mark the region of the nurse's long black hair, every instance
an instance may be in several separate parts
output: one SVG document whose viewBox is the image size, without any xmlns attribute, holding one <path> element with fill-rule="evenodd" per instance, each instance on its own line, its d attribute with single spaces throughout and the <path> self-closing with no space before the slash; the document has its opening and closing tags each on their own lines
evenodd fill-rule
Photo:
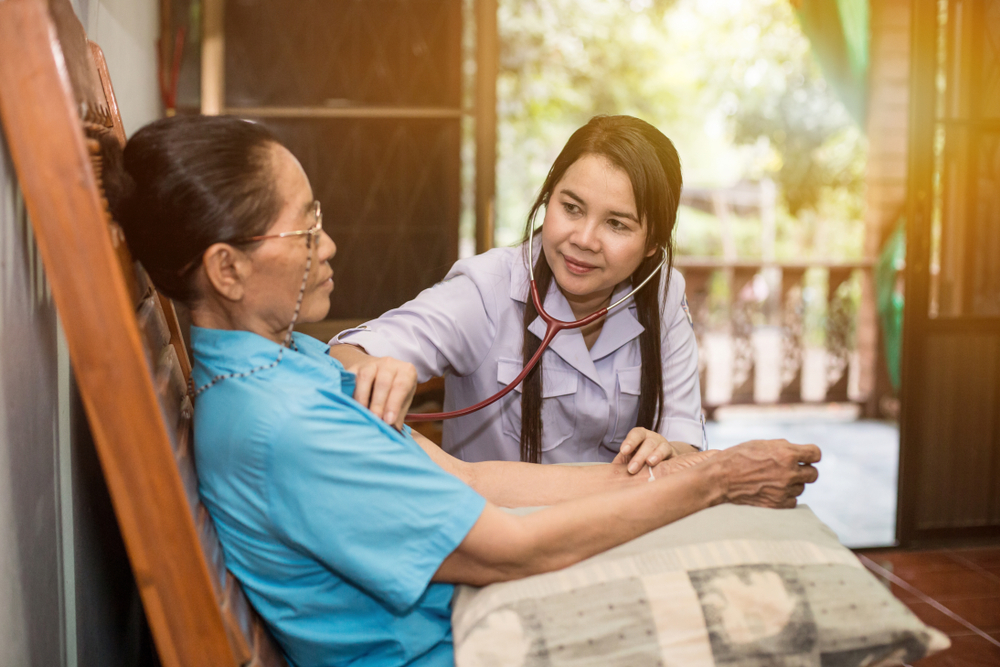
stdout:
<svg viewBox="0 0 1000 667">
<path fill-rule="evenodd" d="M 597 116 L 573 134 L 553 164 L 528 216 L 524 240 L 531 234 L 536 216 L 542 207 L 547 206 L 556 187 L 569 167 L 584 155 L 600 155 L 624 171 L 630 179 L 639 216 L 646 226 L 646 250 L 663 247 L 669 259 L 660 275 L 634 296 L 638 319 L 644 328 L 639 340 L 641 359 L 640 398 L 636 425 L 655 430 L 660 424 L 663 404 L 662 385 L 661 338 L 662 297 L 666 295 L 673 263 L 673 235 L 682 182 L 679 156 L 671 141 L 652 125 L 631 116 Z M 543 424 L 541 418 L 543 374 L 541 362 L 527 376 L 522 386 L 521 461 L 540 463 Z M 525 365 L 542 342 L 527 329 L 538 315 L 529 296 L 524 312 L 522 329 L 523 343 L 522 355 Z M 554 277 L 543 252 L 539 252 L 534 271 L 539 293 L 543 300 Z M 656 252 L 642 262 L 631 278 L 633 286 L 638 285 L 662 260 L 661 252 Z"/>
</svg>

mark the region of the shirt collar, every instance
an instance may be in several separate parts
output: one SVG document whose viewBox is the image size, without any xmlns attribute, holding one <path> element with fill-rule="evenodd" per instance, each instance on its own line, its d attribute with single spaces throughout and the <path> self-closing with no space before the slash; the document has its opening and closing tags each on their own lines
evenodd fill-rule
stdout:
<svg viewBox="0 0 1000 667">
<path fill-rule="evenodd" d="M 601 384 L 594 362 L 614 352 L 642 333 L 645 329 L 636 318 L 634 300 L 630 299 L 607 316 L 598 339 L 589 351 L 579 329 L 560 332 L 553 340 L 549 348 L 575 369 L 599 385 Z M 530 296 L 530 274 L 524 259 L 523 244 L 518 249 L 511 268 L 510 298 L 526 304 Z M 576 319 L 568 302 L 553 279 L 544 301 L 547 312 L 555 318 L 565 321 L 572 321 Z M 540 339 L 544 337 L 546 329 L 544 321 L 538 315 L 527 329 Z M 631 281 L 624 281 L 615 288 L 612 297 L 612 303 L 625 296 L 631 289 Z M 540 249 L 540 245 L 533 249 L 536 260 Z"/>
<path fill-rule="evenodd" d="M 210 383 L 215 376 L 244 373 L 274 363 L 283 346 L 262 336 L 248 331 L 205 328 L 191 325 L 190 330 L 193 358 L 192 379 L 196 387 Z M 307 357 L 315 362 L 325 360 L 342 371 L 343 366 L 329 355 L 329 345 L 302 333 L 293 332 L 293 341 L 298 349 L 286 348 L 281 363 L 303 361 Z"/>
<path fill-rule="evenodd" d="M 627 301 L 609 313 L 605 320 L 601 333 L 599 337 L 589 352 L 592 359 L 597 360 L 601 359 L 617 350 L 638 336 L 644 331 L 644 327 L 637 319 L 635 315 L 636 308 L 634 299 L 630 297 Z M 632 288 L 631 281 L 624 281 L 615 288 L 610 303 L 614 303 L 625 296 Z M 643 289 L 656 289 L 651 283 Z"/>
<path fill-rule="evenodd" d="M 530 277 L 529 268 L 526 263 L 525 259 L 527 243 L 524 243 L 517 247 L 511 268 L 511 277 L 509 295 L 511 299 L 518 301 L 522 303 L 526 303 L 530 297 Z M 537 261 L 537 258 L 540 251 L 540 242 L 533 247 L 533 261 Z"/>
</svg>

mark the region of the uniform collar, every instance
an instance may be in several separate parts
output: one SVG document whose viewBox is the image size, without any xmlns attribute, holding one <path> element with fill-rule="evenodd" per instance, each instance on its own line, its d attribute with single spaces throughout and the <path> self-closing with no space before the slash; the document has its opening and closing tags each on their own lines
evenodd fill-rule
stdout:
<svg viewBox="0 0 1000 667">
<path fill-rule="evenodd" d="M 528 267 L 525 261 L 526 250 L 527 244 L 522 244 L 514 249 L 514 254 L 511 269 L 511 277 L 509 295 L 511 299 L 525 304 L 530 298 L 530 275 Z M 533 260 L 537 260 L 538 254 L 540 251 L 540 242 L 533 249 L 534 256 Z"/>
<path fill-rule="evenodd" d="M 579 329 L 560 332 L 553 340 L 549 348 L 576 370 L 601 386 L 601 381 L 594 363 L 617 350 L 644 332 L 644 327 L 636 320 L 634 301 L 630 300 L 607 315 L 600 336 L 589 351 Z M 530 274 L 524 260 L 523 245 L 518 247 L 511 269 L 510 298 L 526 304 L 530 298 Z M 576 319 L 568 302 L 553 279 L 544 302 L 547 310 L 552 316 L 565 321 L 572 321 Z M 527 329 L 540 339 L 545 336 L 546 326 L 541 317 L 537 317 Z M 617 285 L 612 296 L 612 303 L 626 295 L 631 288 L 630 280 Z M 536 259 L 540 251 L 540 247 L 533 250 Z"/>
<path fill-rule="evenodd" d="M 606 319 L 599 337 L 589 352 L 592 359 L 599 360 L 611 354 L 644 332 L 644 327 L 636 318 L 636 306 L 633 298 L 630 299 L 610 312 Z M 625 296 L 632 288 L 631 281 L 624 281 L 615 288 L 611 300 L 611 304 Z M 653 285 L 648 285 L 643 289 L 653 289 Z"/>
</svg>

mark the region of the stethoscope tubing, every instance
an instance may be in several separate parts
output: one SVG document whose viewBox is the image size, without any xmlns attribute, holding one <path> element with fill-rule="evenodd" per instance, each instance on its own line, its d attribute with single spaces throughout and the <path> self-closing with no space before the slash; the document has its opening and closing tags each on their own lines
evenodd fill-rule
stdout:
<svg viewBox="0 0 1000 667">
<path fill-rule="evenodd" d="M 487 407 L 505 396 L 519 385 L 540 360 L 543 353 L 557 334 L 562 331 L 584 327 L 607 315 L 609 311 L 620 305 L 633 296 L 655 276 L 661 272 L 667 261 L 667 253 L 664 247 L 662 262 L 641 283 L 625 296 L 607 307 L 603 308 L 580 320 L 569 322 L 556 319 L 547 313 L 544 309 L 539 295 L 530 260 L 532 256 L 531 238 L 534 234 L 529 237 L 528 253 L 530 278 L 530 290 L 532 301 L 539 316 L 546 323 L 546 332 L 538 348 L 518 375 L 505 387 L 492 396 L 478 403 L 455 411 L 436 413 L 407 413 L 405 422 L 418 423 L 445 420 L 465 416 Z"/>
</svg>

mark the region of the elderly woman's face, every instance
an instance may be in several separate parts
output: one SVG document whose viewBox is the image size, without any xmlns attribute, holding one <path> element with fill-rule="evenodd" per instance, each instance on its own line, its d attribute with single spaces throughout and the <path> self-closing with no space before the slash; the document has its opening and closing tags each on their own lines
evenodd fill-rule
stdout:
<svg viewBox="0 0 1000 667">
<path fill-rule="evenodd" d="M 276 332 L 286 328 L 291 321 L 304 276 L 306 265 L 310 255 L 312 259 L 298 319 L 299 323 L 323 320 L 329 309 L 329 296 L 333 289 L 333 271 L 329 264 L 336 251 L 336 245 L 324 231 L 309 242 L 306 235 L 264 239 L 250 254 L 253 270 L 247 281 L 244 305 Z M 309 229 L 317 223 L 313 194 L 309 181 L 297 159 L 283 146 L 275 144 L 272 150 L 275 187 L 283 205 L 278 218 L 265 234 L 272 235 Z"/>
</svg>

